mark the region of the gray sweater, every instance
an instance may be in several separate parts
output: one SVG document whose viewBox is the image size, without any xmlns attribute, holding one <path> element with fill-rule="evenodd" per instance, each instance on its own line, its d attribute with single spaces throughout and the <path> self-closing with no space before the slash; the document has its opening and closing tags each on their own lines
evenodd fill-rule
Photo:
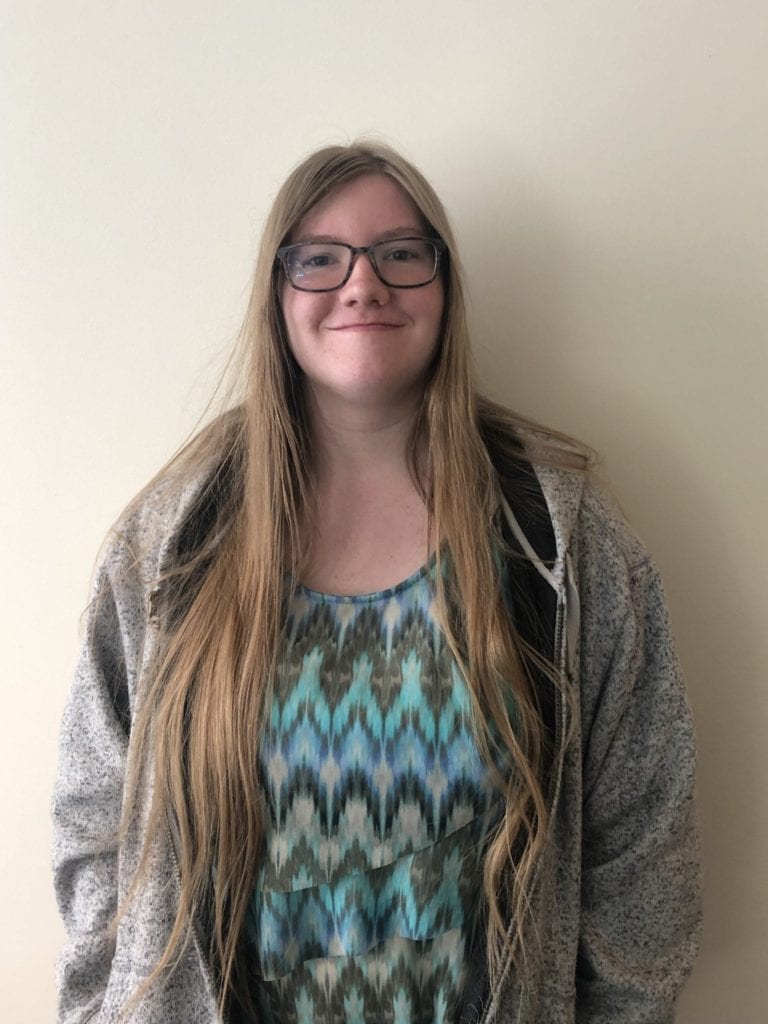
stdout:
<svg viewBox="0 0 768 1024">
<path fill-rule="evenodd" d="M 511 508 L 504 503 L 510 530 L 554 599 L 555 615 L 555 663 L 568 679 L 575 700 L 556 704 L 549 841 L 539 866 L 533 902 L 538 934 L 532 1000 L 523 1000 L 511 967 L 493 991 L 476 981 L 462 1020 L 508 1024 L 670 1024 L 674 1002 L 695 958 L 701 919 L 697 837 L 693 801 L 693 726 L 679 671 L 659 577 L 648 556 L 606 495 L 574 473 L 537 469 L 557 547 L 554 562 L 544 562 L 530 544 Z M 190 942 L 168 979 L 151 989 L 126 1018 L 119 1010 L 151 971 L 167 942 L 178 892 L 178 872 L 169 834 L 156 842 L 146 886 L 119 921 L 115 935 L 110 925 L 137 865 L 143 841 L 141 812 L 118 850 L 117 840 L 139 675 L 155 654 L 157 639 L 149 604 L 160 571 L 203 483 L 184 488 L 162 482 L 114 534 L 99 563 L 83 649 L 64 717 L 54 805 L 54 864 L 56 893 L 69 938 L 59 960 L 59 1024 L 216 1024 L 220 1021 L 210 972 L 198 943 Z"/>
</svg>

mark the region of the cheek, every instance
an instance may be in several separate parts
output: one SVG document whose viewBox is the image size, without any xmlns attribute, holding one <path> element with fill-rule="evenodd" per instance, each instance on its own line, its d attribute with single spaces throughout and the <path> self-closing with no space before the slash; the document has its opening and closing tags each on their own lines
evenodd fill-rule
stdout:
<svg viewBox="0 0 768 1024">
<path fill-rule="evenodd" d="M 280 298 L 280 304 L 286 348 L 288 353 L 299 372 L 303 374 L 305 360 L 304 353 L 307 347 L 303 340 L 306 332 L 302 330 L 300 310 L 291 296 L 282 294 Z"/>
<path fill-rule="evenodd" d="M 295 327 L 297 320 L 297 306 L 296 297 L 298 294 L 295 290 L 284 284 L 280 297 L 280 304 L 284 322 L 290 339 L 291 334 Z"/>
<path fill-rule="evenodd" d="M 442 284 L 439 284 L 433 295 L 429 295 L 422 314 L 426 323 L 428 323 L 436 344 L 439 342 L 443 322 L 444 308 L 444 293 Z"/>
<path fill-rule="evenodd" d="M 318 296 L 309 295 L 286 286 L 281 295 L 281 308 L 289 345 L 294 350 L 301 347 L 304 340 L 307 336 L 315 331 L 326 312 L 324 308 L 327 304 L 320 300 Z"/>
</svg>

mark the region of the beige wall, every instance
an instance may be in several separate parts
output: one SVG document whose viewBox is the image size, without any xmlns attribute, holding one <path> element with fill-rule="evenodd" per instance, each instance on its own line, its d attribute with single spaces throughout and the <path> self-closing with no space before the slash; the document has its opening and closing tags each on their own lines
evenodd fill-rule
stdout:
<svg viewBox="0 0 768 1024">
<path fill-rule="evenodd" d="M 624 505 L 664 571 L 699 729 L 701 810 L 707 877 L 707 924 L 702 958 L 682 1004 L 683 1024 L 759 1024 L 768 1005 L 768 859 L 765 539 L 766 489 L 764 403 L 768 381 L 766 0 L 627 0 L 469 3 L 461 0 L 240 2 L 10 4 L 0 16 L 2 88 L 2 359 L 0 416 L 5 438 L 2 486 L 4 706 L 0 727 L 3 838 L 0 842 L 0 986 L 4 1022 L 45 1021 L 54 1015 L 53 961 L 62 936 L 50 889 L 48 807 L 59 718 L 77 648 L 77 625 L 94 556 L 110 520 L 194 424 L 238 323 L 262 216 L 281 178 L 300 155 L 317 145 L 374 129 L 409 153 L 435 183 L 453 214 L 468 269 L 480 366 L 494 393 L 524 411 L 587 439 L 601 451 Z"/>
</svg>

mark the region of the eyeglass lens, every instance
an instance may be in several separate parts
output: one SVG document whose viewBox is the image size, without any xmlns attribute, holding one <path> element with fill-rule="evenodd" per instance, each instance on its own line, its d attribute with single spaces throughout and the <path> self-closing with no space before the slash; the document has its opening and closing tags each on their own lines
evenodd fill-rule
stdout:
<svg viewBox="0 0 768 1024">
<path fill-rule="evenodd" d="M 438 253 L 435 245 L 430 240 L 415 238 L 402 238 L 384 241 L 376 244 L 369 250 L 374 266 L 382 280 L 393 287 L 414 287 L 428 283 L 434 278 Z M 310 290 L 327 290 L 341 286 L 348 274 L 353 254 L 351 247 L 337 243 L 302 243 L 290 247 L 285 255 L 285 269 L 292 283 L 301 289 Z"/>
</svg>

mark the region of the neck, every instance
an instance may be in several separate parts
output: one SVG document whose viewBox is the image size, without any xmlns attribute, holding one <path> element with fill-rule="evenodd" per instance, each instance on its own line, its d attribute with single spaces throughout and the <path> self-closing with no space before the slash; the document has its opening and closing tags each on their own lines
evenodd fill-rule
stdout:
<svg viewBox="0 0 768 1024">
<path fill-rule="evenodd" d="M 403 580 L 424 563 L 430 551 L 428 512 L 409 465 L 408 447 L 419 405 L 400 406 L 392 402 L 353 408 L 334 402 L 331 410 L 308 394 L 313 463 L 313 506 L 302 524 L 303 544 L 298 569 L 303 583 L 317 590 L 339 594 L 360 594 L 380 590 Z"/>
<path fill-rule="evenodd" d="M 314 394 L 309 393 L 308 400 L 314 466 L 318 484 L 334 479 L 364 478 L 372 475 L 383 476 L 399 471 L 407 472 L 407 450 L 419 405 L 413 402 L 401 403 L 334 404 L 331 408 Z"/>
</svg>

